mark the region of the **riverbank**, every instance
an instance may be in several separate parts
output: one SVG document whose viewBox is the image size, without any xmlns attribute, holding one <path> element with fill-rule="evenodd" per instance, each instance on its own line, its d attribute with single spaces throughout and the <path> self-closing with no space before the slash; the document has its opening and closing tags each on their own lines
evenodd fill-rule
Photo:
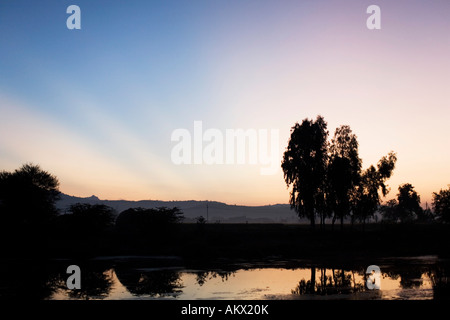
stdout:
<svg viewBox="0 0 450 320">
<path fill-rule="evenodd" d="M 161 233 L 145 234 L 121 234 L 112 230 L 96 237 L 68 237 L 63 241 L 48 241 L 47 253 L 52 256 L 71 256 L 128 255 L 172 255 L 191 260 L 205 260 L 219 258 L 242 259 L 255 259 L 269 257 L 295 259 L 329 257 L 340 258 L 351 257 L 440 255 L 448 257 L 449 251 L 450 226 L 418 224 L 402 225 L 372 224 L 351 226 L 346 224 L 342 231 L 338 225 L 333 229 L 329 226 L 314 229 L 306 225 L 272 224 L 177 224 Z"/>
</svg>

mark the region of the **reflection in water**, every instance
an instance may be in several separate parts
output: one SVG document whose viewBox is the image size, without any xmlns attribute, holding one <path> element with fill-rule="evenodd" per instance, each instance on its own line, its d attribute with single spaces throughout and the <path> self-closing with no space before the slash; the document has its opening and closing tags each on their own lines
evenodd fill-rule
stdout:
<svg viewBox="0 0 450 320">
<path fill-rule="evenodd" d="M 311 276 L 310 280 L 302 279 L 295 289 L 291 290 L 291 293 L 295 295 L 312 294 L 325 295 L 348 294 L 362 291 L 366 288 L 364 287 L 365 279 L 356 282 L 355 275 L 355 271 L 349 271 L 321 268 L 319 269 L 320 275 L 316 282 L 316 267 L 311 267 Z"/>
<path fill-rule="evenodd" d="M 16 262 L 0 263 L 0 299 L 137 299 L 248 299 L 310 299 L 316 297 L 322 299 L 450 299 L 449 262 L 441 260 L 416 263 L 392 261 L 380 265 L 382 273 L 381 290 L 367 290 L 365 283 L 365 266 L 332 268 L 320 265 L 304 267 L 300 263 L 294 268 L 270 267 L 260 268 L 246 264 L 244 268 L 238 265 L 220 269 L 191 269 L 155 266 L 150 263 L 130 263 L 126 261 L 118 264 L 111 261 L 80 263 L 64 261 L 57 261 L 42 263 L 29 268 L 29 262 Z M 81 290 L 67 290 L 66 285 L 67 276 L 66 269 L 69 264 L 78 264 L 81 269 Z"/>
<path fill-rule="evenodd" d="M 214 278 L 219 277 L 222 279 L 222 282 L 227 281 L 229 276 L 233 275 L 235 273 L 232 271 L 200 271 L 196 272 L 196 281 L 199 286 L 201 286 L 208 280 L 210 280 Z"/>
<path fill-rule="evenodd" d="M 112 279 L 113 277 L 112 273 L 113 271 L 112 269 L 106 270 L 96 268 L 94 269 L 88 269 L 84 272 L 81 273 L 81 282 L 82 284 L 81 289 L 73 290 L 68 290 L 66 287 L 66 279 L 67 275 L 65 275 L 60 284 L 60 289 L 65 290 L 70 298 L 77 299 L 82 299 L 87 300 L 91 298 L 94 299 L 102 299 L 107 298 L 109 294 L 113 283 Z M 85 268 L 81 270 L 85 270 Z"/>
<path fill-rule="evenodd" d="M 57 272 L 50 266 L 43 263 L 32 264 L 31 261 L 23 260 L 5 261 L 0 261 L 0 299 L 25 299 L 36 300 L 45 299 L 52 295 L 57 290 L 59 278 Z"/>
<path fill-rule="evenodd" d="M 416 269 L 402 270 L 399 275 L 400 277 L 400 285 L 404 288 L 419 288 L 423 283 L 422 275 L 425 271 L 420 268 Z"/>
<path fill-rule="evenodd" d="M 444 266 L 445 265 L 439 265 L 430 272 L 430 277 L 433 287 L 434 299 L 439 299 L 439 300 L 443 299 L 450 300 L 450 276 L 449 271 L 450 269 L 448 265 Z"/>
<path fill-rule="evenodd" d="M 170 296 L 175 297 L 181 293 L 183 287 L 179 272 L 172 270 L 162 270 L 152 271 L 138 270 L 130 268 L 116 268 L 116 273 L 117 277 L 123 286 L 125 286 L 130 293 L 137 296 L 146 295 L 152 297 L 165 297 Z"/>
<path fill-rule="evenodd" d="M 66 282 L 69 275 L 64 267 L 60 267 L 56 269 L 56 273 L 54 276 L 52 295 L 47 298 L 51 298 L 55 296 L 65 296 L 70 299 L 88 300 L 91 299 L 104 299 L 108 297 L 114 283 L 113 276 L 114 271 L 108 266 L 92 263 L 87 264 L 79 263 L 79 266 L 82 271 L 81 274 L 81 288 L 79 289 L 69 290 L 66 285 Z"/>
</svg>

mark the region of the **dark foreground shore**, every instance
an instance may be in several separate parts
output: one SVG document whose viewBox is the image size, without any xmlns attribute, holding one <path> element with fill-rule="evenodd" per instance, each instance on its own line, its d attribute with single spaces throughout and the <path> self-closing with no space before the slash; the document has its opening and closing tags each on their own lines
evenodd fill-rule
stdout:
<svg viewBox="0 0 450 320">
<path fill-rule="evenodd" d="M 255 259 L 267 257 L 286 258 L 319 258 L 323 256 L 330 257 L 398 256 L 438 255 L 444 257 L 449 257 L 450 226 L 433 224 L 390 225 L 386 224 L 347 225 L 341 230 L 339 224 L 334 227 L 326 226 L 322 230 L 319 225 L 314 229 L 307 225 L 261 224 L 177 224 L 168 228 L 140 234 L 110 230 L 101 234 L 86 236 L 82 234 L 74 235 L 60 235 L 56 238 L 47 240 L 46 247 L 41 248 L 43 254 L 53 257 L 116 255 L 173 255 L 188 259 L 203 259 L 226 258 Z"/>
<path fill-rule="evenodd" d="M 405 287 L 405 292 L 391 292 L 393 297 L 415 297 L 418 291 L 409 292 L 424 275 L 432 281 L 432 287 L 420 292 L 420 298 L 448 299 L 449 225 L 394 225 L 378 224 L 346 226 L 341 231 L 339 226 L 313 229 L 306 225 L 258 224 L 175 224 L 167 228 L 140 233 L 112 229 L 99 233 L 49 233 L 41 238 L 33 237 L 15 246 L 13 241 L 1 243 L 7 248 L 14 249 L 0 258 L 0 299 L 58 299 L 58 294 L 66 298 L 83 299 L 111 297 L 123 298 L 109 295 L 117 278 L 128 289 L 126 293 L 149 298 L 164 297 L 190 290 L 180 286 L 185 276 L 197 279 L 199 289 L 205 282 L 218 277 L 224 281 L 231 275 L 238 274 L 243 269 L 249 276 L 261 268 L 291 270 L 302 268 L 308 271 L 293 280 L 284 298 L 314 298 L 321 289 L 317 287 L 314 294 L 308 293 L 309 283 L 324 285 L 333 279 L 334 287 L 325 289 L 340 293 L 335 298 L 357 298 L 358 292 L 349 296 L 342 294 L 357 275 L 363 275 L 368 265 L 376 264 L 382 267 L 384 274 Z M 69 277 L 66 270 L 69 265 L 78 265 L 82 271 L 83 291 L 72 291 L 67 288 L 66 281 Z M 254 286 L 260 286 L 260 277 L 254 276 Z M 362 281 L 358 286 L 354 285 L 351 290 L 364 287 Z M 266 296 L 270 299 L 280 299 L 280 296 Z M 216 291 L 222 291 L 221 282 Z M 291 289 L 299 294 L 290 294 Z"/>
</svg>

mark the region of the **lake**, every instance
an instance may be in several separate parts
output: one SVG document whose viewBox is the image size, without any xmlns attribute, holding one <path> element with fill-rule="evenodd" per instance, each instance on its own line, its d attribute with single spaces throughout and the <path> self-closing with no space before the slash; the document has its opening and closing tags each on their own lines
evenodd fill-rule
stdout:
<svg viewBox="0 0 450 320">
<path fill-rule="evenodd" d="M 212 263 L 185 263 L 182 259 L 175 257 L 147 257 L 119 256 L 117 257 L 101 257 L 81 262 L 70 260 L 55 260 L 38 269 L 39 275 L 34 281 L 21 282 L 20 266 L 2 272 L 0 291 L 0 298 L 29 296 L 40 299 L 60 300 L 71 299 L 102 299 L 109 300 L 138 299 L 172 299 L 181 300 L 190 299 L 229 300 L 284 299 L 351 299 L 366 300 L 381 299 L 385 300 L 410 299 L 450 299 L 449 261 L 435 256 L 428 256 L 397 258 L 378 258 L 368 263 L 364 259 L 348 261 L 279 260 L 275 258 L 262 261 L 237 261 L 219 260 Z M 68 290 L 66 284 L 66 267 L 71 264 L 78 264 L 81 270 L 81 290 Z M 366 269 L 370 263 L 380 267 L 380 290 L 368 290 L 366 283 Z"/>
</svg>

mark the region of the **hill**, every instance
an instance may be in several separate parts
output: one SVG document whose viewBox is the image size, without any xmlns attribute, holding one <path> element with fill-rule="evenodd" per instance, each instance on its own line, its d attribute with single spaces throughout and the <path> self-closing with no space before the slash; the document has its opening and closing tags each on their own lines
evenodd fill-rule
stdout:
<svg viewBox="0 0 450 320">
<path fill-rule="evenodd" d="M 257 206 L 230 205 L 225 203 L 213 201 L 198 201 L 194 200 L 182 201 L 141 200 L 140 201 L 120 200 L 102 200 L 95 196 L 88 197 L 84 198 L 61 194 L 61 198 L 56 204 L 57 208 L 64 214 L 71 204 L 79 203 L 98 204 L 104 204 L 114 209 L 119 213 L 127 209 L 140 207 L 144 208 L 171 207 L 177 207 L 183 211 L 185 218 L 184 222 L 195 222 L 197 217 L 202 216 L 209 219 L 209 222 L 234 223 L 309 223 L 304 219 L 299 219 L 294 211 L 290 209 L 290 205 L 286 204 L 281 204 Z"/>
</svg>

